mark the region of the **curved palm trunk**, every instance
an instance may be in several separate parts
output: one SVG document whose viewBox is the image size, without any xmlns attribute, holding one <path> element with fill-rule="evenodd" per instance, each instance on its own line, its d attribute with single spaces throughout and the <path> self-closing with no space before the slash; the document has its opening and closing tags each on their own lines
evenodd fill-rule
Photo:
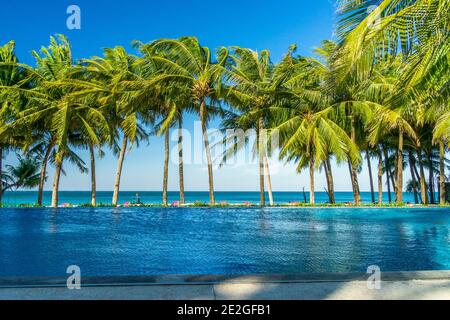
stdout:
<svg viewBox="0 0 450 320">
<path fill-rule="evenodd" d="M 310 156 L 310 197 L 310 203 L 311 205 L 315 205 L 315 161 L 313 156 Z"/>
<path fill-rule="evenodd" d="M 179 156 L 179 170 L 180 198 L 180 204 L 185 204 L 185 196 L 184 177 L 184 172 L 183 151 L 183 131 L 182 133 L 183 127 L 183 121 L 182 116 L 180 116 L 179 123 L 179 138 L 178 142 Z"/>
<path fill-rule="evenodd" d="M 440 189 L 440 203 L 441 205 L 445 205 L 446 201 L 445 179 L 445 165 L 444 161 L 445 157 L 445 146 L 442 140 L 439 144 L 440 152 L 440 177 L 439 182 L 440 186 L 439 191 Z"/>
<path fill-rule="evenodd" d="M 429 203 L 428 193 L 427 192 L 426 188 L 425 175 L 423 159 L 422 154 L 422 152 L 419 148 L 417 151 L 419 163 L 420 177 L 420 184 L 422 199 L 423 204 L 426 205 Z"/>
<path fill-rule="evenodd" d="M 327 157 L 327 159 L 325 163 L 326 178 L 328 187 L 329 200 L 331 204 L 335 204 L 336 203 L 335 198 L 334 183 L 334 179 L 331 164 L 330 157 Z"/>
<path fill-rule="evenodd" d="M 378 155 L 378 198 L 378 204 L 380 204 L 380 206 L 383 202 L 383 159 L 382 154 L 381 147 L 380 147 Z"/>
<path fill-rule="evenodd" d="M 95 152 L 93 144 L 89 144 L 90 155 L 91 167 L 91 204 L 94 208 L 95 207 L 97 206 L 96 193 L 96 169 Z"/>
<path fill-rule="evenodd" d="M 127 137 L 124 137 L 118 161 L 118 163 L 115 180 L 114 187 L 114 192 L 112 202 L 113 207 L 118 205 L 118 203 L 121 177 L 123 166 L 125 156 L 128 143 L 128 141 Z"/>
<path fill-rule="evenodd" d="M 210 147 L 207 130 L 206 123 L 206 103 L 203 99 L 201 102 L 200 109 L 200 115 L 203 135 L 206 155 L 208 166 L 209 185 L 210 201 L 210 205 L 214 206 L 215 204 L 214 183 L 213 168 L 211 152 Z"/>
<path fill-rule="evenodd" d="M 269 200 L 270 206 L 273 206 L 274 204 L 273 192 L 271 178 L 269 163 L 267 156 L 264 157 L 266 176 L 267 174 L 267 182 L 268 188 Z"/>
<path fill-rule="evenodd" d="M 349 159 L 348 163 L 351 179 L 353 192 L 354 196 L 354 201 L 356 205 L 360 205 L 361 203 L 361 198 L 358 180 L 357 177 L 357 171 L 356 167 L 352 164 L 350 160 Z"/>
<path fill-rule="evenodd" d="M 52 195 L 52 208 L 57 208 L 59 203 L 59 198 L 58 198 L 60 179 L 61 174 L 64 158 L 64 154 L 62 153 L 56 163 L 55 175 L 53 184 Z"/>
<path fill-rule="evenodd" d="M 168 206 L 168 183 L 169 163 L 169 129 L 166 129 L 165 134 L 165 154 L 164 167 L 163 188 L 163 204 L 164 206 Z"/>
<path fill-rule="evenodd" d="M 415 165 L 413 157 L 411 152 L 410 150 L 408 154 L 410 171 L 411 174 L 413 186 L 413 192 L 414 196 L 415 204 L 418 204 L 419 202 L 417 186 L 417 181 L 415 172 L 414 167 Z"/>
<path fill-rule="evenodd" d="M 54 146 L 54 143 L 50 143 L 48 146 L 42 162 L 41 169 L 39 186 L 38 193 L 38 203 L 37 201 L 38 206 L 42 206 L 43 202 L 43 194 L 45 181 L 47 170 L 48 160 L 50 156 L 52 150 Z"/>
<path fill-rule="evenodd" d="M 355 165 L 349 160 L 351 178 L 352 182 L 354 196 L 354 200 L 356 205 L 360 205 L 361 203 L 361 197 L 358 179 L 357 174 L 357 169 Z M 351 136 L 352 142 L 356 144 L 356 135 L 355 120 L 353 116 L 352 121 L 352 128 Z"/>
<path fill-rule="evenodd" d="M 369 174 L 370 186 L 372 201 L 375 205 L 375 198 L 374 185 L 372 172 L 372 168 L 371 163 L 369 150 L 367 150 L 366 153 L 367 162 L 368 166 Z"/>
<path fill-rule="evenodd" d="M 263 147 L 262 126 L 262 119 L 259 119 L 257 126 L 257 150 L 259 158 L 259 173 L 260 195 L 260 204 L 261 206 L 265 206 L 265 186 L 264 165 L 264 152 Z"/>
<path fill-rule="evenodd" d="M 387 150 L 385 147 L 383 148 L 385 165 L 386 177 L 387 181 L 388 197 L 389 203 L 392 203 L 391 189 L 390 180 L 391 182 L 390 171 L 389 157 L 388 154 Z"/>
<path fill-rule="evenodd" d="M 403 203 L 403 149 L 404 139 L 403 130 L 401 129 L 400 128 L 399 137 L 398 153 L 397 158 L 397 175 L 396 184 L 397 182 L 396 191 L 396 202 L 399 203 Z"/>
</svg>

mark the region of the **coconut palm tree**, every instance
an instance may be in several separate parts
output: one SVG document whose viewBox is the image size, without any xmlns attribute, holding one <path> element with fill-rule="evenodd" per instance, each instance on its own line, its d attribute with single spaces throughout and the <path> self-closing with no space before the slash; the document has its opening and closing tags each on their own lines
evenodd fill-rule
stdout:
<svg viewBox="0 0 450 320">
<path fill-rule="evenodd" d="M 77 135 L 86 135 L 91 143 L 98 144 L 99 139 L 97 135 L 98 131 L 107 132 L 109 128 L 108 123 L 102 112 L 78 98 L 88 84 L 84 80 L 76 78 L 70 44 L 66 37 L 59 35 L 51 38 L 49 47 L 41 49 L 41 54 L 32 52 L 37 61 L 37 69 L 26 68 L 29 77 L 28 81 L 35 83 L 33 88 L 21 90 L 27 97 L 27 108 L 22 112 L 18 114 L 15 120 L 2 128 L 2 132 L 11 128 L 32 127 L 36 124 L 43 124 L 55 141 L 55 165 L 56 169 L 53 186 L 52 199 L 52 207 L 58 207 L 58 196 L 59 184 L 65 158 L 82 166 L 84 164 L 70 147 L 72 138 L 76 140 Z"/>
<path fill-rule="evenodd" d="M 330 107 L 323 110 L 316 111 L 309 106 L 300 106 L 291 110 L 276 128 L 280 133 L 282 147 L 280 156 L 290 161 L 296 161 L 298 164 L 297 170 L 300 172 L 304 167 L 309 167 L 310 177 L 310 204 L 315 205 L 315 194 L 314 173 L 321 163 L 327 160 L 327 154 L 332 152 L 340 162 L 345 159 L 350 155 L 354 162 L 360 161 L 358 148 L 344 130 L 330 118 L 334 109 Z"/>
<path fill-rule="evenodd" d="M 0 110 L 1 126 L 13 121 L 19 111 L 20 112 L 23 108 L 25 103 L 17 90 L 11 90 L 11 88 L 21 88 L 26 86 L 26 82 L 23 81 L 24 75 L 23 69 L 18 66 L 18 60 L 15 54 L 15 43 L 12 41 L 0 47 Z M 2 181 L 2 171 L 3 167 L 2 162 L 5 155 L 12 150 L 17 149 L 23 141 L 24 135 L 24 131 L 21 131 L 9 129 L 4 131 L 0 136 L 0 181 Z M 2 202 L 2 193 L 3 184 L 0 182 L 0 207 Z"/>
<path fill-rule="evenodd" d="M 215 205 L 213 165 L 207 128 L 208 123 L 213 114 L 209 112 L 214 110 L 221 97 L 221 90 L 223 79 L 223 67 L 227 61 L 228 57 L 228 50 L 224 48 L 220 48 L 217 52 L 217 62 L 213 57 L 209 48 L 201 46 L 198 40 L 193 37 L 184 37 L 177 40 L 167 39 L 161 39 L 146 45 L 141 45 L 141 51 L 147 55 L 147 59 L 152 61 L 153 65 L 147 64 L 152 68 L 156 65 L 158 70 L 164 71 L 150 80 L 145 79 L 140 83 L 144 86 L 152 86 L 157 83 L 163 85 L 171 83 L 176 83 L 182 86 L 189 88 L 194 103 L 200 116 L 208 168 L 210 201 L 210 205 Z M 146 67 L 142 67 L 144 72 L 146 72 Z"/>
<path fill-rule="evenodd" d="M 148 135 L 143 125 L 146 121 L 146 115 L 138 111 L 142 104 L 137 104 L 128 87 L 130 82 L 134 81 L 139 78 L 139 71 L 135 64 L 138 57 L 128 54 L 124 48 L 119 46 L 114 48 L 105 48 L 103 57 L 93 57 L 82 61 L 88 75 L 89 81 L 92 85 L 92 91 L 87 94 L 92 94 L 93 98 L 101 109 L 112 129 L 110 142 L 110 146 L 116 155 L 118 153 L 118 161 L 114 184 L 114 188 L 112 202 L 113 206 L 118 206 L 121 179 L 126 153 L 134 144 L 139 145 L 140 141 L 148 138 Z"/>
<path fill-rule="evenodd" d="M 249 49 L 245 49 L 238 47 L 232 47 L 232 54 L 230 57 L 231 63 L 223 70 L 227 81 L 231 83 L 226 98 L 233 106 L 236 111 L 235 113 L 229 113 L 226 126 L 230 126 L 247 130 L 254 129 L 256 132 L 256 144 L 254 148 L 259 158 L 260 182 L 260 205 L 265 206 L 265 185 L 264 178 L 267 177 L 268 189 L 270 205 L 274 204 L 270 173 L 268 158 L 270 151 L 267 145 L 267 137 L 266 130 L 269 128 L 273 109 L 280 100 L 288 95 L 286 88 L 283 88 L 283 80 L 275 70 L 276 66 L 271 63 L 269 51 L 265 50 L 258 53 Z M 236 144 L 231 145 L 234 153 Z M 229 137 L 230 141 L 235 137 Z M 237 144 L 242 146 L 245 144 Z"/>
<path fill-rule="evenodd" d="M 400 107 L 400 108 L 391 109 L 387 107 L 378 107 L 376 113 L 377 115 L 372 122 L 370 130 L 371 133 L 369 138 L 372 144 L 376 144 L 379 139 L 379 135 L 381 131 L 393 131 L 397 132 L 398 136 L 397 162 L 396 171 L 397 175 L 395 188 L 396 192 L 396 203 L 403 203 L 403 166 L 404 138 L 406 133 L 411 139 L 416 139 L 417 135 L 413 128 L 408 121 L 408 120 L 405 108 Z"/>
<path fill-rule="evenodd" d="M 1 190 L 2 194 L 9 190 L 26 189 L 32 189 L 39 185 L 40 177 L 40 164 L 33 159 L 29 158 L 22 158 L 19 154 L 18 159 L 19 163 L 15 166 L 7 165 L 7 173 L 5 176 L 6 180 L 5 187 Z"/>
</svg>

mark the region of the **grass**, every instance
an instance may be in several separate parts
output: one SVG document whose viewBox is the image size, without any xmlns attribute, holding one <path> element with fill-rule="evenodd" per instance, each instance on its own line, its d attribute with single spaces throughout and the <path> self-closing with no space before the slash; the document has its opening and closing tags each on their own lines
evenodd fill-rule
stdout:
<svg viewBox="0 0 450 320">
<path fill-rule="evenodd" d="M 362 204 L 358 206 L 351 204 L 344 203 L 330 204 L 325 203 L 321 204 L 312 205 L 308 203 L 297 203 L 289 204 L 277 204 L 271 207 L 280 208 L 406 208 L 410 207 L 421 208 L 434 208 L 439 207 L 446 208 L 450 208 L 450 203 L 443 205 L 435 204 L 426 206 L 402 203 L 402 204 L 393 203 L 389 204 L 388 203 L 382 204 Z M 184 208 L 264 208 L 269 208 L 272 206 L 261 206 L 257 204 L 248 203 L 240 204 L 230 204 L 223 202 L 219 203 L 214 206 L 201 201 L 179 206 L 164 206 L 161 204 L 147 204 L 124 206 L 119 206 L 117 207 L 134 208 L 138 207 L 143 208 L 175 208 L 179 207 Z M 5 208 L 42 208 L 35 204 L 11 204 L 5 203 L 0 207 Z M 71 205 L 64 208 L 94 208 L 91 204 L 83 204 L 79 205 Z M 95 208 L 115 208 L 115 206 L 108 204 L 98 204 Z"/>
</svg>

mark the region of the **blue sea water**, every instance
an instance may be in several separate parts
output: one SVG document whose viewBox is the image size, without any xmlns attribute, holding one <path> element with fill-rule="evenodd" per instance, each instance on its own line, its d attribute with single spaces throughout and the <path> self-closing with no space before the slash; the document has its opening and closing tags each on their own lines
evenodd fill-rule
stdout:
<svg viewBox="0 0 450 320">
<path fill-rule="evenodd" d="M 249 202 L 254 204 L 258 204 L 260 200 L 260 196 L 259 192 L 216 192 L 216 201 L 234 204 Z M 18 206 L 22 204 L 33 204 L 37 202 L 37 192 L 19 191 L 17 192 L 6 192 L 3 198 L 3 204 L 8 205 Z M 142 202 L 148 204 L 162 204 L 162 192 L 138 192 L 134 191 L 132 192 L 121 192 L 119 197 L 120 203 L 132 202 L 136 195 L 138 193 Z M 88 191 L 61 191 L 59 194 L 59 202 L 76 205 L 87 204 L 91 202 L 91 193 Z M 301 192 L 274 192 L 274 199 L 277 204 L 284 204 L 292 202 L 304 202 L 304 195 L 309 202 L 309 192 L 305 195 Z M 209 202 L 209 192 L 186 192 L 186 200 L 188 203 L 201 202 Z M 110 204 L 112 200 L 113 192 L 97 192 L 97 202 L 100 204 Z M 336 199 L 338 203 L 353 202 L 353 192 L 336 192 Z M 325 192 L 317 192 L 316 197 L 316 203 L 326 203 L 329 201 L 328 196 Z M 179 201 L 179 192 L 169 192 L 169 201 L 174 202 Z M 362 201 L 366 203 L 371 203 L 371 192 L 362 192 Z M 44 192 L 44 205 L 51 205 L 51 192 Z M 414 203 L 414 196 L 410 193 L 404 193 L 404 201 Z M 388 195 L 386 192 L 383 199 L 388 203 Z M 391 198 L 394 199 L 393 193 Z M 266 198 L 268 202 L 268 194 Z"/>
<path fill-rule="evenodd" d="M 78 265 L 84 276 L 158 275 L 165 274 L 219 274 L 365 272 L 370 265 L 378 265 L 382 271 L 450 270 L 450 210 L 446 208 L 405 208 L 399 209 L 357 208 L 129 208 L 22 209 L 12 209 L 2 208 L 0 214 L 0 277 L 66 276 L 67 266 Z"/>
</svg>

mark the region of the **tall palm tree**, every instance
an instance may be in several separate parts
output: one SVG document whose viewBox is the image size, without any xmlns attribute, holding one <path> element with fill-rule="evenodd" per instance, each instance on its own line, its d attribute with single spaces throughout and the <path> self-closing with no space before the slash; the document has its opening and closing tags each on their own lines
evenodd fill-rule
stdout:
<svg viewBox="0 0 450 320">
<path fill-rule="evenodd" d="M 238 113 L 231 115 L 233 128 L 239 128 L 247 130 L 252 129 L 256 130 L 256 144 L 254 148 L 259 158 L 260 182 L 260 205 L 265 206 L 265 185 L 264 178 L 267 177 L 268 189 L 270 205 L 274 204 L 269 165 L 268 158 L 270 151 L 267 145 L 267 136 L 266 131 L 270 125 L 270 122 L 273 109 L 283 95 L 287 96 L 286 89 L 282 88 L 283 84 L 282 78 L 278 76 L 274 66 L 271 61 L 269 52 L 265 50 L 259 53 L 251 50 L 233 46 L 230 58 L 231 62 L 224 70 L 227 80 L 231 86 L 228 91 L 227 99 L 233 106 Z"/>
<path fill-rule="evenodd" d="M 224 48 L 220 48 L 217 52 L 217 62 L 213 57 L 209 48 L 201 46 L 198 40 L 193 37 L 184 37 L 177 40 L 167 39 L 162 39 L 146 45 L 141 45 L 141 51 L 147 55 L 147 59 L 153 61 L 159 70 L 163 71 L 156 77 L 151 80 L 143 80 L 142 85 L 152 86 L 156 83 L 162 84 L 174 82 L 182 86 L 188 87 L 199 114 L 202 128 L 206 157 L 208 165 L 210 204 L 215 205 L 213 165 L 207 128 L 208 122 L 212 115 L 210 112 L 220 99 L 223 79 L 223 68 L 228 58 L 228 50 Z M 145 73 L 146 67 L 143 67 Z"/>
<path fill-rule="evenodd" d="M 111 148 L 118 156 L 117 170 L 115 175 L 114 188 L 112 202 L 114 206 L 118 205 L 121 180 L 123 167 L 127 150 L 131 149 L 129 145 L 139 144 L 140 140 L 146 139 L 148 136 L 143 126 L 145 119 L 138 109 L 142 104 L 136 104 L 134 98 L 128 88 L 129 83 L 139 78 L 139 71 L 135 64 L 138 57 L 128 54 L 124 48 L 119 46 L 119 47 L 104 49 L 104 57 L 95 57 L 83 60 L 87 72 L 92 86 L 92 94 L 98 106 L 102 108 L 106 118 L 112 130 Z"/>
<path fill-rule="evenodd" d="M 37 61 L 37 66 L 35 70 L 28 68 L 29 80 L 36 84 L 33 88 L 22 90 L 28 99 L 26 110 L 18 114 L 17 118 L 2 129 L 3 133 L 8 128 L 32 127 L 36 124 L 44 123 L 46 128 L 54 138 L 56 147 L 55 160 L 56 169 L 54 178 L 52 196 L 52 207 L 58 207 L 58 195 L 60 179 L 63 167 L 64 158 L 73 161 L 82 167 L 82 160 L 70 149 L 71 140 L 79 135 L 86 135 L 92 143 L 98 144 L 99 139 L 97 135 L 98 131 L 107 132 L 109 128 L 108 123 L 102 112 L 78 99 L 81 92 L 87 84 L 75 76 L 74 67 L 70 44 L 66 37 L 60 35 L 52 37 L 49 47 L 41 49 L 41 54 L 32 52 Z"/>
<path fill-rule="evenodd" d="M 0 47 L 0 106 L 1 110 L 0 114 L 2 126 L 14 120 L 18 112 L 22 110 L 25 104 L 18 90 L 11 91 L 11 88 L 21 88 L 28 84 L 24 81 L 24 74 L 23 69 L 18 66 L 18 60 L 15 54 L 15 43 L 12 41 Z M 4 130 L 0 136 L 0 181 L 2 181 L 3 157 L 10 151 L 17 148 L 20 143 L 17 136 L 23 136 L 23 131 L 15 130 Z M 2 194 L 3 184 L 0 182 L 0 207 L 2 202 Z"/>
<path fill-rule="evenodd" d="M 374 145 L 378 142 L 380 131 L 396 131 L 398 135 L 398 146 L 396 172 L 397 173 L 395 191 L 396 189 L 396 203 L 403 203 L 403 177 L 404 171 L 403 166 L 404 138 L 406 133 L 411 139 L 416 139 L 417 135 L 413 128 L 409 123 L 407 117 L 405 114 L 405 108 L 402 107 L 393 109 L 386 107 L 379 107 L 376 112 L 377 116 L 372 123 L 370 131 L 371 131 L 370 138 L 372 144 Z"/>
<path fill-rule="evenodd" d="M 298 164 L 297 170 L 300 172 L 304 167 L 309 167 L 310 177 L 310 204 L 315 205 L 315 186 L 314 171 L 327 159 L 327 155 L 330 151 L 335 155 L 337 159 L 341 161 L 350 155 L 352 160 L 356 162 L 360 160 L 358 148 L 344 130 L 331 119 L 329 117 L 333 111 L 331 107 L 318 111 L 305 105 L 291 110 L 276 128 L 280 132 L 282 149 L 280 155 L 282 158 L 286 157 L 288 161 L 295 160 Z"/>
</svg>

